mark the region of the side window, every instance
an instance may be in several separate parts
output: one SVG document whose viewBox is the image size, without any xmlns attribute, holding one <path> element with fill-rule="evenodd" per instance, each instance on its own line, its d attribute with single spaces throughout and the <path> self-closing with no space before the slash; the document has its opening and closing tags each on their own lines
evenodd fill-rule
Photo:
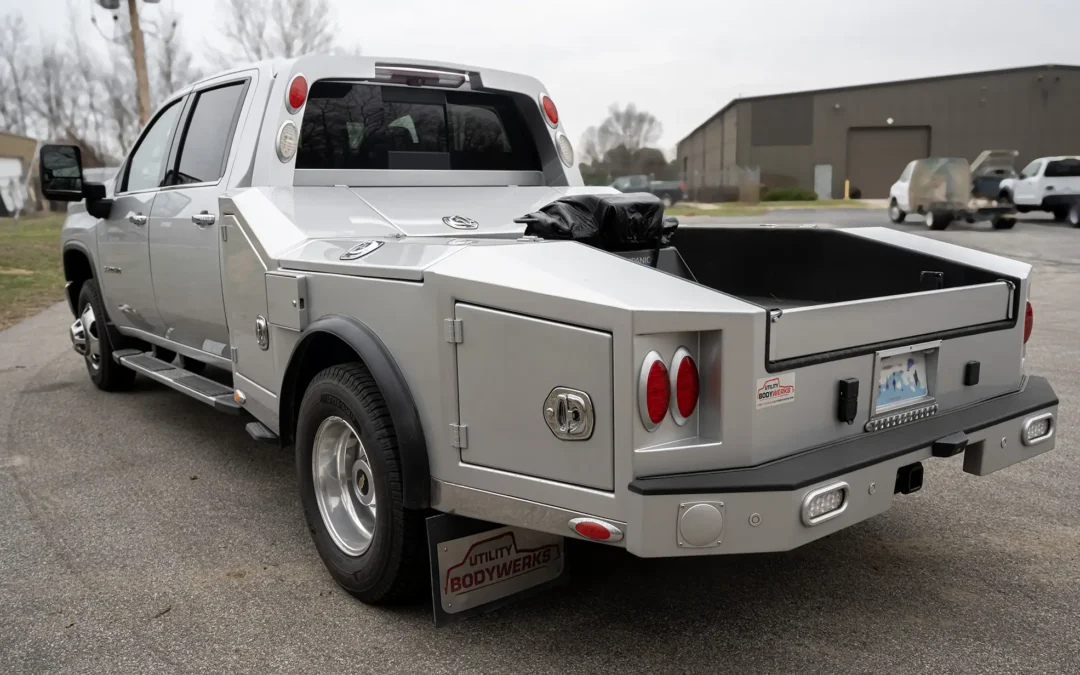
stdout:
<svg viewBox="0 0 1080 675">
<path fill-rule="evenodd" d="M 245 82 L 239 82 L 199 92 L 196 96 L 182 137 L 177 164 L 167 172 L 165 185 L 217 182 L 223 175 L 245 88 Z"/>
<path fill-rule="evenodd" d="M 168 154 L 177 120 L 182 108 L 179 100 L 173 103 L 156 118 L 145 132 L 129 161 L 121 190 L 123 192 L 144 190 L 159 187 L 163 165 Z"/>
</svg>

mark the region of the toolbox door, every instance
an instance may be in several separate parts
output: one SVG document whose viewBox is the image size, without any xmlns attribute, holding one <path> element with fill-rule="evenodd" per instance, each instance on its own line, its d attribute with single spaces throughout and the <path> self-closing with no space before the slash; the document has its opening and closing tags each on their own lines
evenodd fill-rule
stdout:
<svg viewBox="0 0 1080 675">
<path fill-rule="evenodd" d="M 461 459 L 464 463 L 603 490 L 613 490 L 612 337 L 608 333 L 457 302 L 455 314 L 461 341 L 456 344 L 459 412 Z M 565 422 L 566 416 L 591 414 L 591 429 L 577 428 L 583 433 L 561 433 L 557 418 L 549 426 L 550 410 Z"/>
</svg>

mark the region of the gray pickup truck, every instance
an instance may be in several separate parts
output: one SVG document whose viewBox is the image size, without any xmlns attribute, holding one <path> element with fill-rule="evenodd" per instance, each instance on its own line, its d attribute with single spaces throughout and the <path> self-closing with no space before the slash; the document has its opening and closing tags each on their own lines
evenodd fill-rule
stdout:
<svg viewBox="0 0 1080 675">
<path fill-rule="evenodd" d="M 922 463 L 963 453 L 963 470 L 982 476 L 1053 448 L 1057 399 L 1047 380 L 1024 373 L 1025 346 L 1032 329 L 1029 264 L 884 228 L 693 227 L 669 232 L 639 255 L 604 237 L 537 236 L 520 217 L 597 195 L 596 201 L 632 199 L 609 188 L 584 188 L 558 110 L 538 80 L 501 71 L 440 63 L 314 56 L 254 65 L 202 80 L 165 100 L 109 185 L 84 181 L 77 147 L 47 145 L 41 152 L 42 190 L 48 199 L 72 201 L 61 239 L 74 346 L 99 390 L 118 391 L 144 376 L 225 412 L 246 415 L 251 436 L 295 448 L 299 490 L 316 549 L 336 581 L 365 603 L 389 602 L 431 585 L 449 613 L 561 564 L 565 538 L 601 542 L 641 556 L 694 556 L 789 550 L 881 513 L 922 485 Z M 439 513 L 505 528 L 462 545 L 428 546 Z"/>
</svg>

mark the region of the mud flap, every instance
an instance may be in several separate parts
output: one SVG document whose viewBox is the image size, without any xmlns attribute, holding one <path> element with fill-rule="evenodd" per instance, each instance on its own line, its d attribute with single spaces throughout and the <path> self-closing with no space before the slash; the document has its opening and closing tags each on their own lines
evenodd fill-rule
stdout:
<svg viewBox="0 0 1080 675">
<path fill-rule="evenodd" d="M 447 514 L 440 514 L 426 519 L 429 552 L 434 619 L 436 627 L 476 614 L 496 609 L 566 582 L 566 550 L 564 537 Z"/>
</svg>

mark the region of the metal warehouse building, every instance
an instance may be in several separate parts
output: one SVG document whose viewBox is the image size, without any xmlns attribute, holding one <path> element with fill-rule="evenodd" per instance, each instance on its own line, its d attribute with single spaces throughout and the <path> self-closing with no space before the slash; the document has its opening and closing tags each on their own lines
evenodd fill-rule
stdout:
<svg viewBox="0 0 1080 675">
<path fill-rule="evenodd" d="M 984 149 L 1018 149 L 1018 170 L 1030 160 L 1041 156 L 1080 154 L 1080 66 L 1047 65 L 739 99 L 731 102 L 678 143 L 677 154 L 683 178 L 693 199 L 715 199 L 716 188 L 737 186 L 739 177 L 759 170 L 761 183 L 768 187 L 799 186 L 816 190 L 820 198 L 843 197 L 845 178 L 867 198 L 884 198 L 908 161 L 926 156 L 957 156 L 972 160 Z"/>
</svg>

